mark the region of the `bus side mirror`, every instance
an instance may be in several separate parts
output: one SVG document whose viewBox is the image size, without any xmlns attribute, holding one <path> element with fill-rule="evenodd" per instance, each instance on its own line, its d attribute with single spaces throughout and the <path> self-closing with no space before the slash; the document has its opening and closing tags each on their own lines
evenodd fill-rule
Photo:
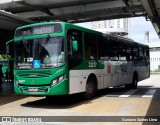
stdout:
<svg viewBox="0 0 160 125">
<path fill-rule="evenodd" d="M 72 41 L 72 45 L 74 53 L 76 51 L 78 51 L 78 44 L 77 40 L 73 40 L 75 41 Z"/>
</svg>

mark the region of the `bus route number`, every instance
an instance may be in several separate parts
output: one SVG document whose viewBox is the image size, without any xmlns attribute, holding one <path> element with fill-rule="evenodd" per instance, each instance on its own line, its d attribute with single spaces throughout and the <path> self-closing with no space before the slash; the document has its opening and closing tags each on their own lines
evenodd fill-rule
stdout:
<svg viewBox="0 0 160 125">
<path fill-rule="evenodd" d="M 89 67 L 96 67 L 97 65 L 97 63 L 95 62 L 89 62 Z"/>
</svg>

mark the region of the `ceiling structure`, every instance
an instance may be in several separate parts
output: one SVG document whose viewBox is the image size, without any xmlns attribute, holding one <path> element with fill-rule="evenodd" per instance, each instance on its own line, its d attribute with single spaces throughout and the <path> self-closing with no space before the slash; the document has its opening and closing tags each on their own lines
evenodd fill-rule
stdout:
<svg viewBox="0 0 160 125">
<path fill-rule="evenodd" d="M 146 16 L 147 14 L 146 19 L 146 20 L 150 20 L 152 23 L 159 37 L 160 37 L 160 0 L 141 0 L 141 2 L 146 12 Z"/>
<path fill-rule="evenodd" d="M 145 12 L 139 0 L 130 0 L 130 2 L 127 0 L 12 0 L 12 2 L 8 3 L 0 4 L 0 9 L 16 14 L 22 17 L 30 19 L 34 21 L 45 21 L 56 20 L 65 21 L 73 23 L 84 22 L 102 20 L 131 17 L 144 16 Z"/>
<path fill-rule="evenodd" d="M 10 13 L 8 13 L 2 10 L 0 10 L 0 28 L 2 29 L 11 30 L 15 30 L 15 28 L 19 27 L 17 26 L 25 25 L 26 23 L 30 23 L 34 22 L 25 18 L 20 17 Z"/>
<path fill-rule="evenodd" d="M 19 26 L 25 23 L 37 22 L 46 21 L 64 21 L 72 23 L 88 22 L 91 21 L 106 20 L 122 18 L 145 16 L 147 20 L 151 20 L 156 30 L 158 35 L 160 35 L 159 31 L 160 27 L 159 21 L 160 19 L 160 1 L 158 0 L 5 0 L 9 2 L 0 3 L 0 9 L 10 13 L 15 14 L 21 19 L 15 21 L 20 22 Z M 1 17 L 4 17 L 3 16 L 0 12 L 0 28 L 5 26 L 1 26 Z M 13 25 L 14 23 L 14 19 L 10 19 L 13 21 Z M 16 24 L 13 28 L 17 26 Z"/>
</svg>

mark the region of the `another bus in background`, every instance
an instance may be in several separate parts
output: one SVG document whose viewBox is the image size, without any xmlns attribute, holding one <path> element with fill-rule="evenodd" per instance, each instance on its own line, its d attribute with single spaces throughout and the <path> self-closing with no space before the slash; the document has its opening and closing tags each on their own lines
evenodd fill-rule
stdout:
<svg viewBox="0 0 160 125">
<path fill-rule="evenodd" d="M 5 76 L 5 74 L 8 62 L 7 60 L 6 51 L 0 51 L 0 83 L 1 85 L 4 80 Z"/>
<path fill-rule="evenodd" d="M 13 67 L 14 61 L 13 63 L 14 53 L 14 45 L 13 41 L 14 43 L 13 39 L 9 41 L 6 43 L 6 62 L 7 63 L 3 64 L 2 69 L 4 76 L 3 74 L 4 78 L 4 81 L 7 82 L 13 81 Z"/>
</svg>

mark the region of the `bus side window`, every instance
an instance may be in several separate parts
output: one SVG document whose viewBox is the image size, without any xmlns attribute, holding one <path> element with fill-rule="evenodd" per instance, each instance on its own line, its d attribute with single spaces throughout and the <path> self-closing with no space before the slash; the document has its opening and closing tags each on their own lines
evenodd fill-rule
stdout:
<svg viewBox="0 0 160 125">
<path fill-rule="evenodd" d="M 143 47 L 139 47 L 139 61 L 145 60 L 144 59 L 144 51 Z"/>
<path fill-rule="evenodd" d="M 98 49 L 99 59 L 102 60 L 109 60 L 109 52 L 108 43 L 108 39 L 104 37 L 99 37 L 98 40 Z"/>
<path fill-rule="evenodd" d="M 126 50 L 125 43 L 120 41 L 118 43 L 118 54 L 119 60 L 125 61 L 126 59 Z"/>
<path fill-rule="evenodd" d="M 150 57 L 149 56 L 149 48 L 145 48 L 144 50 L 144 54 L 145 60 L 149 62 L 150 58 L 149 60 Z"/>
<path fill-rule="evenodd" d="M 118 61 L 117 50 L 117 43 L 116 39 L 109 39 L 109 52 L 110 60 L 114 61 Z"/>
<path fill-rule="evenodd" d="M 132 49 L 132 45 L 127 44 L 126 47 L 126 57 L 128 61 L 131 60 L 133 60 Z"/>
<path fill-rule="evenodd" d="M 85 35 L 84 38 L 85 52 L 85 58 L 90 60 L 91 59 L 97 59 L 97 40 L 96 36 L 94 36 L 88 33 L 83 34 Z"/>
<path fill-rule="evenodd" d="M 139 51 L 138 46 L 134 45 L 133 48 L 133 59 L 136 61 L 139 57 Z"/>
</svg>

